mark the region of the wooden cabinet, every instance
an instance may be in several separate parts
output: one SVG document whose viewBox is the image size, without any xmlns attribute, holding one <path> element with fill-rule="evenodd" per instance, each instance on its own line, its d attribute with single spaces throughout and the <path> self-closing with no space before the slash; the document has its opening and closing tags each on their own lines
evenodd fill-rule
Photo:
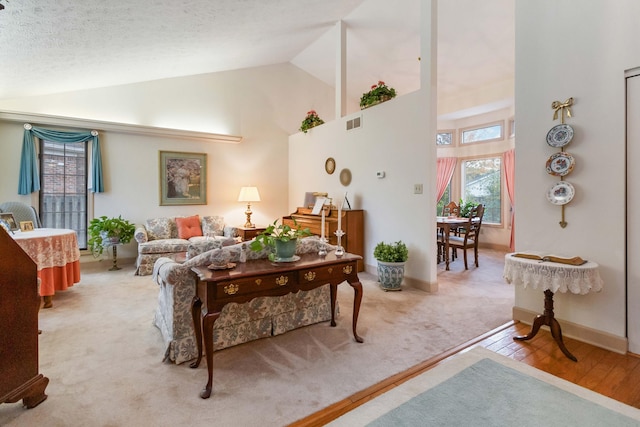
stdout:
<svg viewBox="0 0 640 427">
<path fill-rule="evenodd" d="M 4 229 L 0 227 L 0 254 L 12 254 L 8 256 L 0 256 L 0 325 L 0 403 L 14 403 L 21 399 L 27 408 L 33 408 L 46 399 L 45 388 L 50 380 L 39 373 L 38 354 L 38 313 L 40 302 L 37 286 L 37 268 L 34 262 Z"/>
<path fill-rule="evenodd" d="M 358 255 L 364 258 L 364 210 L 342 210 L 341 227 L 345 234 L 342 238 L 342 245 L 346 252 Z M 283 218 L 282 222 L 294 227 L 294 219 L 300 226 L 304 228 L 308 227 L 313 235 L 321 236 L 321 215 L 311 215 L 311 209 L 303 208 L 298 208 L 296 212 Z M 337 238 L 334 233 L 338 228 L 338 210 L 332 209 L 326 213 L 325 220 L 325 236 L 332 245 L 337 245 Z M 364 264 L 363 260 L 358 260 L 358 271 L 364 271 Z"/>
</svg>

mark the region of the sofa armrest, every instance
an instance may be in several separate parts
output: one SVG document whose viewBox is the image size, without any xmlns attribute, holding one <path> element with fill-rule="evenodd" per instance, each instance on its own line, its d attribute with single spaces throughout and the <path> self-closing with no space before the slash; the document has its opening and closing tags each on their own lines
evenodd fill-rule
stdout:
<svg viewBox="0 0 640 427">
<path fill-rule="evenodd" d="M 138 224 L 137 224 L 135 229 L 134 236 L 136 242 L 140 243 L 144 243 L 148 241 L 148 236 L 147 231 L 144 225 Z"/>
</svg>

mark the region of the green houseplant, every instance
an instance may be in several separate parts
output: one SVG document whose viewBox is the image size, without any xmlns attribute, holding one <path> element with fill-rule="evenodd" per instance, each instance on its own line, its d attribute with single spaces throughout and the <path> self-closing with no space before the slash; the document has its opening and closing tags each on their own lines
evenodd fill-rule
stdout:
<svg viewBox="0 0 640 427">
<path fill-rule="evenodd" d="M 135 225 L 124 219 L 120 216 L 110 218 L 106 216 L 92 219 L 89 224 L 88 231 L 88 246 L 91 251 L 96 257 L 102 254 L 105 246 L 116 243 L 121 243 L 125 244 L 130 242 L 134 235 L 135 231 Z"/>
<path fill-rule="evenodd" d="M 253 251 L 258 251 L 262 250 L 266 247 L 270 249 L 269 260 L 274 261 L 279 259 L 286 260 L 291 259 L 295 254 L 297 239 L 300 237 L 311 236 L 310 228 L 303 228 L 294 220 L 294 228 L 287 224 L 277 224 L 278 220 L 275 220 L 273 224 L 269 225 L 264 231 L 256 236 L 255 240 L 251 242 L 250 247 Z"/>
<path fill-rule="evenodd" d="M 377 270 L 378 276 L 378 280 L 382 289 L 386 291 L 393 290 L 399 290 L 404 277 L 404 270 L 405 264 L 408 258 L 408 248 L 401 240 L 394 243 L 386 243 L 383 241 L 377 244 L 374 250 L 374 257 L 378 262 Z"/>
<path fill-rule="evenodd" d="M 468 218 L 470 213 L 472 209 L 478 205 L 478 203 L 473 202 L 469 201 L 465 202 L 461 199 L 460 200 L 459 206 L 460 210 L 460 216 L 466 218 Z"/>
<path fill-rule="evenodd" d="M 389 88 L 383 81 L 379 81 L 376 85 L 371 85 L 371 90 L 363 94 L 360 100 L 360 106 L 362 110 L 369 107 L 391 99 L 396 96 L 396 92 L 394 88 Z"/>
<path fill-rule="evenodd" d="M 315 110 L 309 110 L 305 118 L 302 122 L 299 130 L 305 133 L 310 129 L 314 127 L 325 123 L 318 115 Z"/>
</svg>

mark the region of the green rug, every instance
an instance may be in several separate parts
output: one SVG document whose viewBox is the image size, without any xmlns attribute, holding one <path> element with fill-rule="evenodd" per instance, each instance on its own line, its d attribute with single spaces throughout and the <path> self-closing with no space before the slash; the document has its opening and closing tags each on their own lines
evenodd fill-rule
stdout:
<svg viewBox="0 0 640 427">
<path fill-rule="evenodd" d="M 336 425 L 399 426 L 552 426 L 640 426 L 640 411 L 522 364 L 526 368 L 535 371 L 537 378 L 513 363 L 519 363 L 493 353 L 489 356 L 484 349 L 474 349 L 468 357 L 481 359 L 469 360 L 470 366 L 464 367 L 465 363 L 452 371 L 450 366 L 444 369 L 447 373 L 429 371 L 389 392 L 403 396 L 383 402 L 385 395 L 379 397 L 337 420 Z M 505 358 L 512 367 L 505 365 Z M 404 403 L 395 404 L 404 399 Z M 439 382 L 443 376 L 447 378 Z"/>
</svg>

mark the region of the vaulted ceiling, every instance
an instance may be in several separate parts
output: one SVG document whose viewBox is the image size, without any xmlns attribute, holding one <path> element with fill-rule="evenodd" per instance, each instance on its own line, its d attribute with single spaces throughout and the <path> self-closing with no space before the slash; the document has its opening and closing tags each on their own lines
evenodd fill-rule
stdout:
<svg viewBox="0 0 640 427">
<path fill-rule="evenodd" d="M 420 0 L 245 0 L 118 0 L 107 2 L 100 0 L 0 0 L 5 7 L 0 13 L 0 98 L 12 98 L 70 91 L 290 62 L 332 86 L 335 80 L 336 24 L 341 19 L 347 27 L 347 90 L 350 97 L 357 98 L 378 80 L 385 80 L 401 94 L 419 89 L 419 65 Z M 438 6 L 438 96 L 454 96 L 502 81 L 514 80 L 514 0 L 440 0 Z"/>
</svg>

